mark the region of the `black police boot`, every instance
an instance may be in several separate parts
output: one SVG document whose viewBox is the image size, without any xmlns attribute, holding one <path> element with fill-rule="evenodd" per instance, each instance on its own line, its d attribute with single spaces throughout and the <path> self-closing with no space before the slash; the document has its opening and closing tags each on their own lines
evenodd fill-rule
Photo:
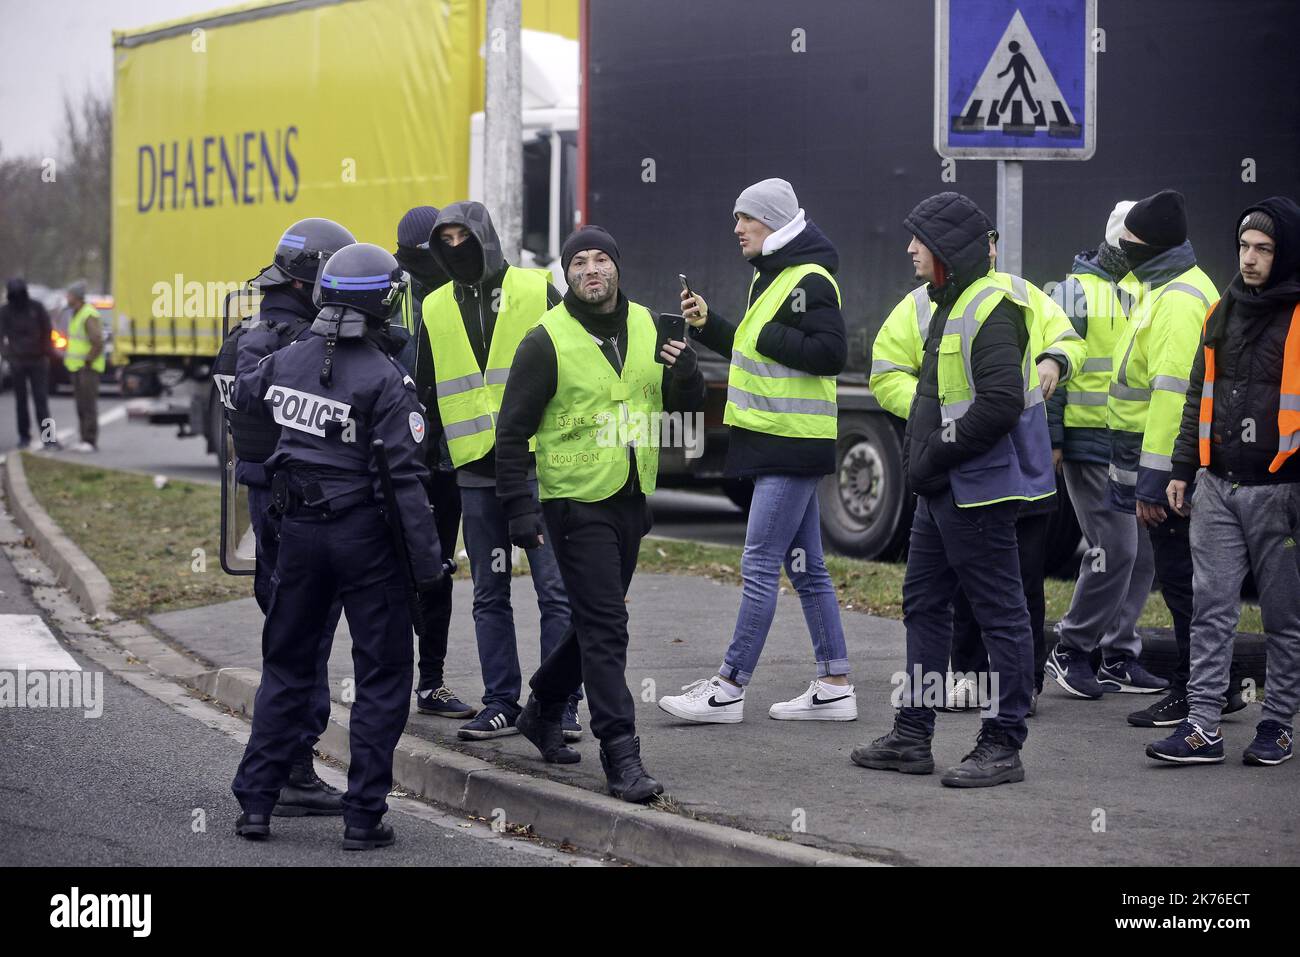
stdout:
<svg viewBox="0 0 1300 957">
<path fill-rule="evenodd" d="M 393 829 L 389 824 L 381 823 L 375 827 L 367 828 L 345 826 L 343 845 L 343 850 L 369 850 L 389 846 L 395 843 L 395 834 Z"/>
<path fill-rule="evenodd" d="M 562 723 L 567 702 L 562 700 L 557 703 L 541 704 L 535 696 L 531 696 L 516 721 L 516 727 L 521 734 L 537 747 L 546 763 L 573 764 L 580 762 L 580 753 L 565 745 Z"/>
<path fill-rule="evenodd" d="M 600 751 L 601 763 L 606 776 L 609 794 L 631 803 L 646 803 L 664 791 L 662 785 L 650 776 L 641 762 L 639 737 L 626 736 L 601 742 Z"/>
<path fill-rule="evenodd" d="M 968 788 L 993 786 L 1003 783 L 1023 782 L 1025 775 L 1018 749 L 1013 746 L 1002 729 L 986 724 L 981 729 L 974 749 L 966 755 L 961 764 L 945 771 L 940 782 L 946 786 Z"/>
<path fill-rule="evenodd" d="M 245 812 L 240 814 L 236 822 L 235 831 L 237 835 L 249 840 L 263 840 L 270 836 L 270 816 L 263 814 L 252 814 Z"/>
<path fill-rule="evenodd" d="M 289 784 L 282 788 L 272 814 L 283 817 L 312 816 L 338 816 L 343 813 L 342 792 L 323 781 L 316 773 L 311 758 L 295 762 L 291 769 Z"/>
<path fill-rule="evenodd" d="M 895 718 L 894 727 L 889 733 L 853 750 L 851 760 L 857 765 L 871 769 L 896 770 L 906 774 L 931 774 L 934 769 L 934 761 L 931 750 L 931 737 L 921 726 L 912 724 L 901 713 Z"/>
</svg>

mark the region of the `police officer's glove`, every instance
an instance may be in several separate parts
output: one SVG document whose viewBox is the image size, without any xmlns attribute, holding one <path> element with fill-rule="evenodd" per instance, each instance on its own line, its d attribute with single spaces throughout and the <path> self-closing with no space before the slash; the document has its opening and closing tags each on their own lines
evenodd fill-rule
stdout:
<svg viewBox="0 0 1300 957">
<path fill-rule="evenodd" d="M 683 381 L 688 381 L 693 378 L 698 370 L 698 356 L 689 340 L 685 342 L 685 347 L 677 357 L 671 368 L 674 377 Z"/>
<path fill-rule="evenodd" d="M 509 518 L 508 528 L 510 540 L 512 544 L 525 549 L 534 549 L 542 546 L 543 524 L 541 516 L 535 512 Z"/>
</svg>

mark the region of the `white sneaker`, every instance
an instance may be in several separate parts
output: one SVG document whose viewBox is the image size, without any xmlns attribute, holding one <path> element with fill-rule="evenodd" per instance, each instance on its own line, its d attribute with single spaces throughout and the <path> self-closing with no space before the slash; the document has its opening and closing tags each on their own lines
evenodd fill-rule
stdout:
<svg viewBox="0 0 1300 957">
<path fill-rule="evenodd" d="M 953 676 L 949 675 L 944 711 L 957 712 L 973 709 L 980 707 L 979 692 L 975 681 L 970 678 L 961 678 L 954 681 Z"/>
<path fill-rule="evenodd" d="M 813 680 L 803 694 L 789 701 L 776 703 L 769 710 L 769 717 L 779 720 L 801 720 L 852 721 L 858 719 L 856 697 L 853 685 L 843 686 L 823 684 L 820 680 Z"/>
<path fill-rule="evenodd" d="M 71 451 L 78 453 L 95 453 L 97 450 L 96 446 L 84 441 L 82 441 L 71 447 Z"/>
<path fill-rule="evenodd" d="M 665 696 L 659 699 L 658 706 L 667 713 L 684 720 L 700 723 L 740 723 L 743 718 L 744 695 L 743 688 L 737 696 L 732 694 L 719 676 L 715 675 L 707 679 L 701 679 L 683 687 L 684 694 L 673 696 Z"/>
<path fill-rule="evenodd" d="M 43 451 L 45 447 L 41 440 L 36 439 L 29 442 L 26 447 L 28 451 L 35 452 Z"/>
</svg>

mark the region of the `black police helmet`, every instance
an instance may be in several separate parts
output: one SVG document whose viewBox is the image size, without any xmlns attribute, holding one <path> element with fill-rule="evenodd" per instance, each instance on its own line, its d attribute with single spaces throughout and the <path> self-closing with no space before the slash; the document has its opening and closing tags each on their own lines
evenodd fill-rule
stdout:
<svg viewBox="0 0 1300 957">
<path fill-rule="evenodd" d="M 341 248 L 357 242 L 348 230 L 334 221 L 322 218 L 308 218 L 295 223 L 286 230 L 277 244 L 272 265 L 263 270 L 253 281 L 254 285 L 266 287 L 284 284 L 297 280 L 309 285 L 316 282 L 322 264 Z"/>
<path fill-rule="evenodd" d="M 379 246 L 367 243 L 357 243 L 341 249 L 328 259 L 320 275 L 317 304 L 323 307 L 338 306 L 357 311 L 374 320 L 386 322 L 399 310 L 408 282 L 407 276 L 393 255 Z"/>
</svg>

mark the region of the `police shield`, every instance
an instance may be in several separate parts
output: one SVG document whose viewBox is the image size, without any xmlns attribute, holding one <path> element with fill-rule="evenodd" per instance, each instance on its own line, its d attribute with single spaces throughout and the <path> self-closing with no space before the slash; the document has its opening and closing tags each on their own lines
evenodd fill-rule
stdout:
<svg viewBox="0 0 1300 957">
<path fill-rule="evenodd" d="M 215 368 L 212 378 L 215 395 L 213 424 L 217 431 L 217 446 L 221 468 L 221 529 L 220 548 L 221 566 L 226 573 L 234 575 L 253 575 L 256 567 L 255 538 L 251 527 L 247 488 L 236 481 L 234 444 L 231 439 L 227 411 L 232 405 L 233 362 L 229 369 Z M 244 286 L 227 295 L 223 308 L 223 344 L 244 320 L 255 315 L 260 301 L 260 291 L 251 286 Z"/>
</svg>

